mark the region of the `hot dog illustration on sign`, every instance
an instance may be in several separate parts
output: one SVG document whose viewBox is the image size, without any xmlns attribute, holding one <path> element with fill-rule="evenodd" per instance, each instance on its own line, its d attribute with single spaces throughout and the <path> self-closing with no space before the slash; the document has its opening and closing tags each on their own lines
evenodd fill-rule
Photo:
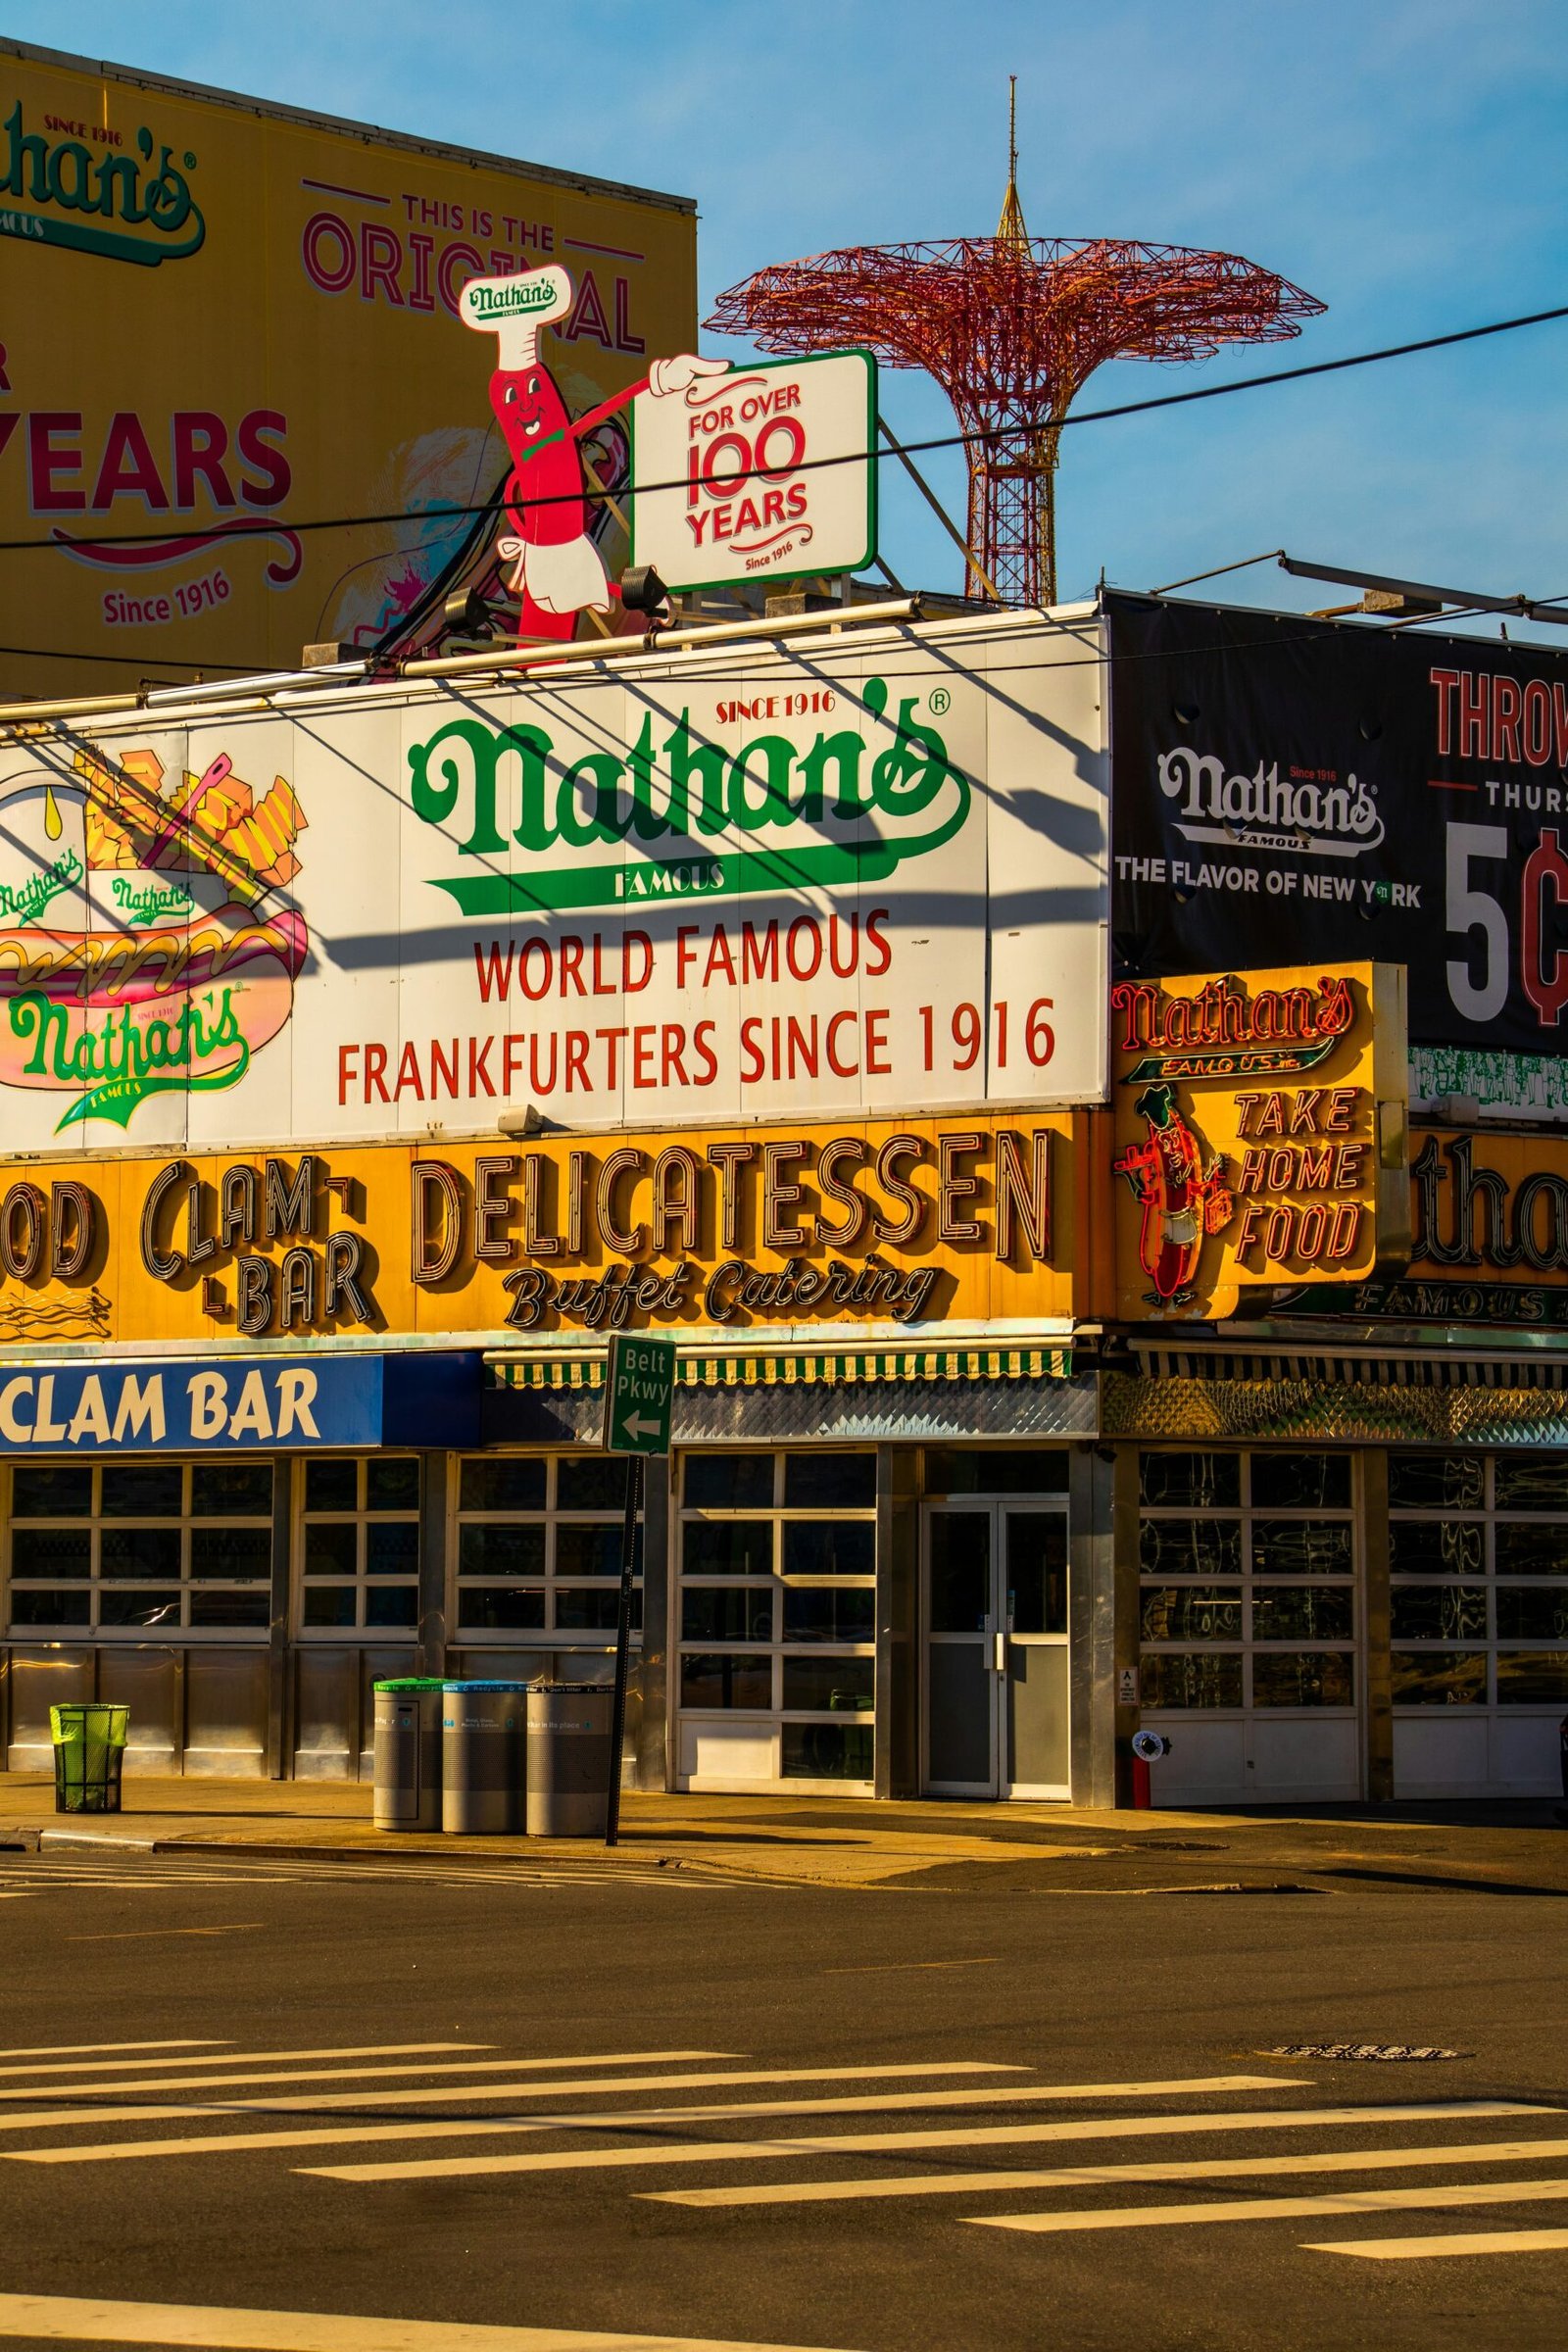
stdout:
<svg viewBox="0 0 1568 2352">
<path fill-rule="evenodd" d="M 643 390 L 661 398 L 683 390 L 704 376 L 728 373 L 729 362 L 687 354 L 657 360 L 645 377 L 573 420 L 554 376 L 539 355 L 539 329 L 570 313 L 575 295 L 569 271 L 552 267 L 508 276 L 471 278 L 460 294 L 460 316 L 466 326 L 498 336 L 498 363 L 490 381 L 491 404 L 513 463 L 506 492 L 507 528 L 496 543 L 508 587 L 521 599 L 517 639 L 571 639 L 580 611 L 609 611 L 614 593 L 590 533 L 580 445 L 585 436 Z"/>
<path fill-rule="evenodd" d="M 286 1028 L 310 945 L 305 918 L 287 895 L 302 868 L 297 846 L 308 819 L 288 778 L 245 782 L 226 752 L 217 753 L 198 773 L 171 767 L 151 743 L 123 749 L 79 741 L 66 752 L 49 747 L 0 785 L 0 1085 L 54 1097 L 62 1108 L 56 1133 L 97 1120 L 126 1130 L 149 1098 L 224 1092 L 242 1082 L 255 1056 Z M 6 1141 L 16 1147 L 18 1115 L 8 1103 Z"/>
<path fill-rule="evenodd" d="M 1138 1257 L 1153 1286 L 1148 1302 L 1160 1306 L 1185 1303 L 1191 1298 L 1204 1238 L 1222 1230 L 1234 1213 L 1234 1199 L 1226 1181 L 1224 1158 L 1216 1155 L 1204 1163 L 1202 1143 L 1176 1106 L 1174 1091 L 1168 1084 L 1148 1086 L 1134 1106 L 1148 1126 L 1147 1141 L 1131 1146 L 1113 1162 L 1113 1173 L 1125 1175 L 1142 1209 Z"/>
</svg>

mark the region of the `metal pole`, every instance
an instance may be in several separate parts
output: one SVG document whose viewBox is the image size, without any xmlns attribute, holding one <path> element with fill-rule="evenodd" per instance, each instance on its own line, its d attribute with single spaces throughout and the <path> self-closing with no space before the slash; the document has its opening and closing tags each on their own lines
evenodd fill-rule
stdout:
<svg viewBox="0 0 1568 2352">
<path fill-rule="evenodd" d="M 639 1454 L 626 1455 L 626 1475 L 610 1754 L 606 1844 L 612 1848 L 617 1844 L 622 1751 L 628 1671 L 632 1589 L 636 1569 L 640 1531 L 638 1518 L 642 1481 L 642 1460 Z"/>
<path fill-rule="evenodd" d="M 879 415 L 876 423 L 886 445 L 897 458 L 954 543 L 962 554 L 969 570 L 987 595 L 998 605 L 1006 604 L 995 582 L 983 567 L 963 535 L 953 521 L 906 452 Z"/>
</svg>

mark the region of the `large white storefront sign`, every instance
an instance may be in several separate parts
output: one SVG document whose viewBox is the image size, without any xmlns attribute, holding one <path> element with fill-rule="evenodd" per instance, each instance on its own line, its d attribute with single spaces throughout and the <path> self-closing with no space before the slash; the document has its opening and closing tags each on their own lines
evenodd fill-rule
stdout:
<svg viewBox="0 0 1568 2352">
<path fill-rule="evenodd" d="M 819 641 L 796 653 L 737 650 L 635 662 L 576 683 L 348 691 L 302 713 L 220 717 L 150 732 L 133 718 L 0 747 L 0 1108 L 8 1151 L 222 1145 L 485 1130 L 520 1102 L 570 1128 L 1088 1102 L 1104 1094 L 1106 766 L 1094 636 L 1024 622 L 957 623 Z"/>
</svg>

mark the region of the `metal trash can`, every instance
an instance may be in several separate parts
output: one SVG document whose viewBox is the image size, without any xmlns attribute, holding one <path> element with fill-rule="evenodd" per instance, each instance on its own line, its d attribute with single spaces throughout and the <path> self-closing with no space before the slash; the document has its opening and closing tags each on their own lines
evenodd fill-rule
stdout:
<svg viewBox="0 0 1568 2352">
<path fill-rule="evenodd" d="M 526 1698 L 526 1827 L 529 1837 L 605 1838 L 608 1828 L 610 1749 L 613 1693 L 609 1686 L 580 1682 L 531 1685 Z"/>
<path fill-rule="evenodd" d="M 442 1708 L 441 1825 L 445 1833 L 498 1835 L 515 1833 L 521 1829 L 523 1754 L 523 1684 L 492 1681 L 463 1681 L 444 1684 Z"/>
<path fill-rule="evenodd" d="M 50 1719 L 55 1767 L 55 1812 L 120 1813 L 121 1809 L 122 1760 L 128 1733 L 128 1706 L 116 1704 L 82 1703 L 50 1706 Z"/>
<path fill-rule="evenodd" d="M 400 1678 L 378 1682 L 374 1687 L 374 1769 L 373 1827 L 388 1831 L 435 1831 L 441 1827 L 442 1697 L 445 1686 L 440 1678 Z"/>
</svg>

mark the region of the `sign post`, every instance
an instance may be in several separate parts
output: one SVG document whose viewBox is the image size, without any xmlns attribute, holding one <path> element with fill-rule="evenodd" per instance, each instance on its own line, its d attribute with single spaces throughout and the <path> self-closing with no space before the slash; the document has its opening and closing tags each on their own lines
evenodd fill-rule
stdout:
<svg viewBox="0 0 1568 2352">
<path fill-rule="evenodd" d="M 668 1454 L 675 1355 L 673 1341 L 616 1334 L 612 1338 L 607 1375 L 603 1442 L 606 1452 L 625 1454 L 626 1468 L 610 1754 L 606 1844 L 617 1844 L 620 1784 L 628 1666 L 632 1587 L 638 1565 L 643 1456 Z"/>
</svg>

